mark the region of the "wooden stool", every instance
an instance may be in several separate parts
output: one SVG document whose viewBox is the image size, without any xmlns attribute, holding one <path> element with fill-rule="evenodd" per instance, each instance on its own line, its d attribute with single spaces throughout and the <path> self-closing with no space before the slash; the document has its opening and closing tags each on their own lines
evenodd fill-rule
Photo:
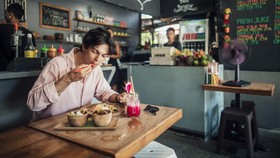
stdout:
<svg viewBox="0 0 280 158">
<path fill-rule="evenodd" d="M 241 109 L 232 107 L 226 107 L 222 112 L 221 117 L 221 121 L 219 130 L 219 134 L 217 144 L 216 153 L 220 154 L 222 145 L 230 146 L 230 147 L 246 149 L 247 151 L 247 157 L 252 158 L 253 158 L 255 142 L 255 138 L 253 137 L 253 133 L 252 129 L 253 129 L 252 123 L 253 119 L 253 114 L 252 110 Z M 244 130 L 242 127 L 244 124 Z"/>
<path fill-rule="evenodd" d="M 249 101 L 246 100 L 242 101 L 242 109 L 249 110 L 251 110 L 253 113 L 253 136 L 255 139 L 257 145 L 259 141 L 258 129 L 257 122 L 257 117 L 255 107 L 255 103 L 253 101 Z M 232 100 L 231 102 L 231 106 L 232 108 L 234 104 L 235 106 L 235 100 Z M 255 149 L 256 151 L 256 146 Z"/>
</svg>

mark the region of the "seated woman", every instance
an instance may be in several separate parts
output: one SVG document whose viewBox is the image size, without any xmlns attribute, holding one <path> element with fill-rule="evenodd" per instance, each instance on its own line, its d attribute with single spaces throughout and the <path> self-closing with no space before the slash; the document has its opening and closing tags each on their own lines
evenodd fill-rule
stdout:
<svg viewBox="0 0 280 158">
<path fill-rule="evenodd" d="M 100 65 L 110 54 L 113 44 L 109 32 L 100 28 L 93 29 L 86 33 L 83 39 L 81 48 L 74 48 L 68 53 L 50 60 L 44 68 L 29 93 L 28 96 L 27 104 L 33 112 L 33 116 L 32 121 L 33 121 L 49 117 L 64 113 L 74 109 L 79 108 L 92 102 L 93 97 L 103 102 L 107 101 L 112 102 L 122 102 L 126 95 L 125 93 L 119 94 L 112 90 L 110 86 L 104 77 Z"/>
</svg>

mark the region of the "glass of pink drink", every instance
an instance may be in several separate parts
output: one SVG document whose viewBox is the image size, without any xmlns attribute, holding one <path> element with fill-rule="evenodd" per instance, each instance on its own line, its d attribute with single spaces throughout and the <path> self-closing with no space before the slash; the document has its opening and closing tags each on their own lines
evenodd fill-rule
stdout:
<svg viewBox="0 0 280 158">
<path fill-rule="evenodd" d="M 139 95 L 137 92 L 135 95 L 131 94 L 128 94 L 127 97 L 127 102 L 126 100 L 127 106 L 127 116 L 132 117 L 132 116 L 136 116 L 136 117 L 140 115 L 140 106 Z"/>
</svg>

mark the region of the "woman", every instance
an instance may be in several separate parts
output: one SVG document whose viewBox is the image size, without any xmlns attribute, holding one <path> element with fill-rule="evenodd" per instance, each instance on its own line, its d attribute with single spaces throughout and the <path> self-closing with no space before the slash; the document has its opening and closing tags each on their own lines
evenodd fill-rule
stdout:
<svg viewBox="0 0 280 158">
<path fill-rule="evenodd" d="M 121 95 L 112 90 L 103 75 L 100 65 L 109 55 L 111 49 L 112 43 L 109 32 L 100 28 L 90 30 L 87 34 L 85 34 L 81 48 L 73 48 L 69 53 L 62 56 L 59 56 L 49 61 L 48 63 L 42 71 L 29 93 L 27 103 L 29 107 L 33 112 L 33 116 L 32 121 L 54 116 L 74 109 L 79 108 L 92 102 L 93 97 L 103 102 L 107 101 L 112 102 L 122 102 L 122 99 L 125 98 L 125 93 L 121 94 Z"/>
<path fill-rule="evenodd" d="M 120 70 L 118 64 L 117 59 L 120 59 L 121 58 L 120 47 L 118 42 L 116 41 L 114 41 L 115 49 L 112 49 L 111 52 L 110 58 L 108 62 L 110 64 L 111 64 L 116 67 L 116 71 L 111 82 L 111 85 L 112 89 L 118 92 L 118 86 L 120 82 Z M 110 32 L 111 39 L 113 40 L 113 35 L 114 37 L 113 30 L 109 27 L 108 27 L 105 29 L 109 32 Z"/>
</svg>

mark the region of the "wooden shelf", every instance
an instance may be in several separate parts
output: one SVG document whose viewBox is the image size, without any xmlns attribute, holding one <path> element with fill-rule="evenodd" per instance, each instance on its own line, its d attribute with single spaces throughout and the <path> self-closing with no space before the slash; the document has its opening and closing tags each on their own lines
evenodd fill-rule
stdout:
<svg viewBox="0 0 280 158">
<path fill-rule="evenodd" d="M 204 39 L 193 39 L 189 40 L 182 40 L 182 42 L 204 42 L 206 40 Z"/>
<path fill-rule="evenodd" d="M 114 35 L 114 37 L 115 37 L 128 38 L 130 38 L 130 36 L 126 36 Z"/>
<path fill-rule="evenodd" d="M 82 22 L 89 23 L 97 25 L 106 26 L 113 27 L 117 28 L 128 29 L 127 27 L 122 27 L 111 25 L 108 24 L 95 22 L 81 19 L 74 18 L 73 20 L 75 20 L 79 22 L 79 21 Z"/>
<path fill-rule="evenodd" d="M 81 43 L 73 42 L 69 42 L 58 40 L 59 41 L 53 40 L 46 40 L 36 39 L 36 43 L 57 43 L 66 44 L 70 44 L 81 45 Z"/>
<path fill-rule="evenodd" d="M 114 35 L 114 37 L 123 38 L 130 38 L 130 36 Z M 88 31 L 77 30 L 73 30 L 73 32 L 82 33 L 87 33 Z"/>
</svg>

